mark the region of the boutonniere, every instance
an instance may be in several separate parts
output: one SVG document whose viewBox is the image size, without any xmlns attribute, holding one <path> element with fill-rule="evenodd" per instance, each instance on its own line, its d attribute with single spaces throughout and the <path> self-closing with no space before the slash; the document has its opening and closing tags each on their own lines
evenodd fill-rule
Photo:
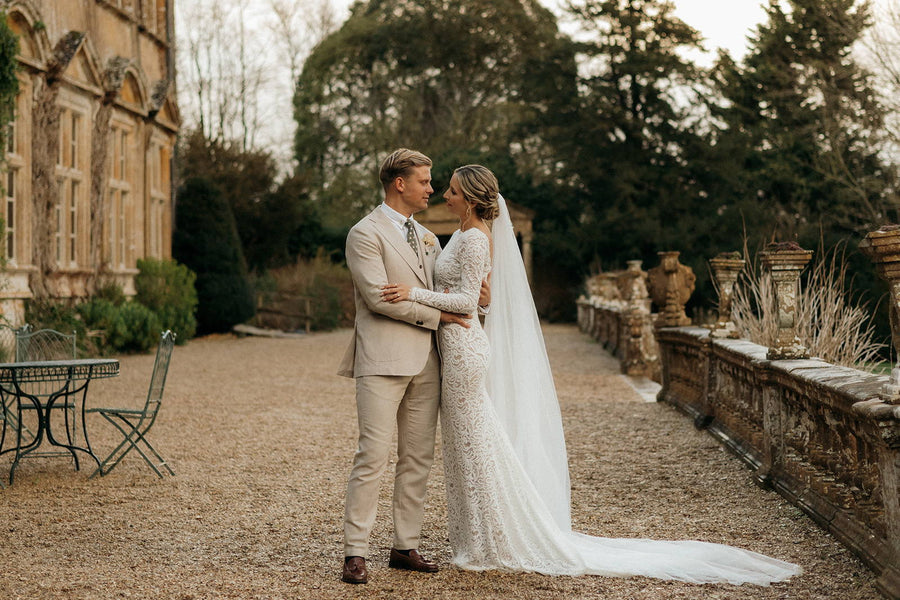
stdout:
<svg viewBox="0 0 900 600">
<path fill-rule="evenodd" d="M 428 255 L 433 251 L 436 243 L 436 238 L 434 234 L 428 231 L 423 238 L 423 242 L 426 247 L 425 250 L 425 254 Z"/>
</svg>

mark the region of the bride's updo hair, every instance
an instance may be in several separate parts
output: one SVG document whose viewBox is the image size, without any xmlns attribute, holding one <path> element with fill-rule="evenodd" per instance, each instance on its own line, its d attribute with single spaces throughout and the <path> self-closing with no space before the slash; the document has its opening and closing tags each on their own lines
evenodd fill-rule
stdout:
<svg viewBox="0 0 900 600">
<path fill-rule="evenodd" d="M 463 196 L 467 202 L 473 205 L 473 209 L 476 215 L 484 220 L 493 220 L 499 215 L 498 199 L 499 195 L 499 184 L 494 174 L 488 169 L 480 165 L 466 165 L 458 168 L 454 171 Z"/>
</svg>

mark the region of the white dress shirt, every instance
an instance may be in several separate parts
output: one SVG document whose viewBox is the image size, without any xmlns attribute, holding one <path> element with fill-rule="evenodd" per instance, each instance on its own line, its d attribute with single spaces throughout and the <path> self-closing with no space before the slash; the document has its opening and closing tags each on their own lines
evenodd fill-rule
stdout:
<svg viewBox="0 0 900 600">
<path fill-rule="evenodd" d="M 404 242 L 407 242 L 407 232 L 405 224 L 407 217 L 392 208 L 385 203 L 381 203 L 381 208 L 383 211 L 395 225 L 397 229 L 400 233 Z M 414 234 L 418 239 L 418 233 L 415 227 L 415 221 L 411 215 L 409 218 L 413 223 L 413 228 Z"/>
</svg>

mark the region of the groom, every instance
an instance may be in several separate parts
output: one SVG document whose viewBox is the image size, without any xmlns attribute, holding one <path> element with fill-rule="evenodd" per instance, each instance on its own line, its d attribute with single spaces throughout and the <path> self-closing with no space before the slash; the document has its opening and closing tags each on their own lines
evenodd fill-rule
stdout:
<svg viewBox="0 0 900 600">
<path fill-rule="evenodd" d="M 381 480 L 388 462 L 395 422 L 398 434 L 397 459 L 393 498 L 394 539 L 388 567 L 431 573 L 439 571 L 437 565 L 423 558 L 417 551 L 422 524 L 427 478 L 434 459 L 435 435 L 440 393 L 440 363 L 433 335 L 440 322 L 455 322 L 468 327 L 467 317 L 451 314 L 414 302 L 391 303 L 382 300 L 381 287 L 389 282 L 432 289 L 434 263 L 440 249 L 435 236 L 410 218 L 426 207 L 431 193 L 431 160 L 420 152 L 399 148 L 385 159 L 380 170 L 385 202 L 351 228 L 346 241 L 346 259 L 353 279 L 356 311 L 354 336 L 337 374 L 355 378 L 359 431 L 358 447 L 349 479 L 345 505 L 343 582 L 367 583 L 366 561 L 369 535 L 374 523 Z"/>
</svg>

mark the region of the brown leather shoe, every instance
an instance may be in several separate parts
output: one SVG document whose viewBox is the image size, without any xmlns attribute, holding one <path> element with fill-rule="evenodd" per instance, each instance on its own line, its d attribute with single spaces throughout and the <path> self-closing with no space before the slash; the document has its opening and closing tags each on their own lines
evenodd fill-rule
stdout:
<svg viewBox="0 0 900 600">
<path fill-rule="evenodd" d="M 392 568 L 408 570 L 417 572 L 434 573 L 439 570 L 437 565 L 421 556 L 416 549 L 411 550 L 408 555 L 403 554 L 395 549 L 391 549 L 388 567 Z"/>
<path fill-rule="evenodd" d="M 355 556 L 345 561 L 343 568 L 342 581 L 347 583 L 356 584 L 363 584 L 367 583 L 367 572 L 365 558 Z"/>
</svg>

